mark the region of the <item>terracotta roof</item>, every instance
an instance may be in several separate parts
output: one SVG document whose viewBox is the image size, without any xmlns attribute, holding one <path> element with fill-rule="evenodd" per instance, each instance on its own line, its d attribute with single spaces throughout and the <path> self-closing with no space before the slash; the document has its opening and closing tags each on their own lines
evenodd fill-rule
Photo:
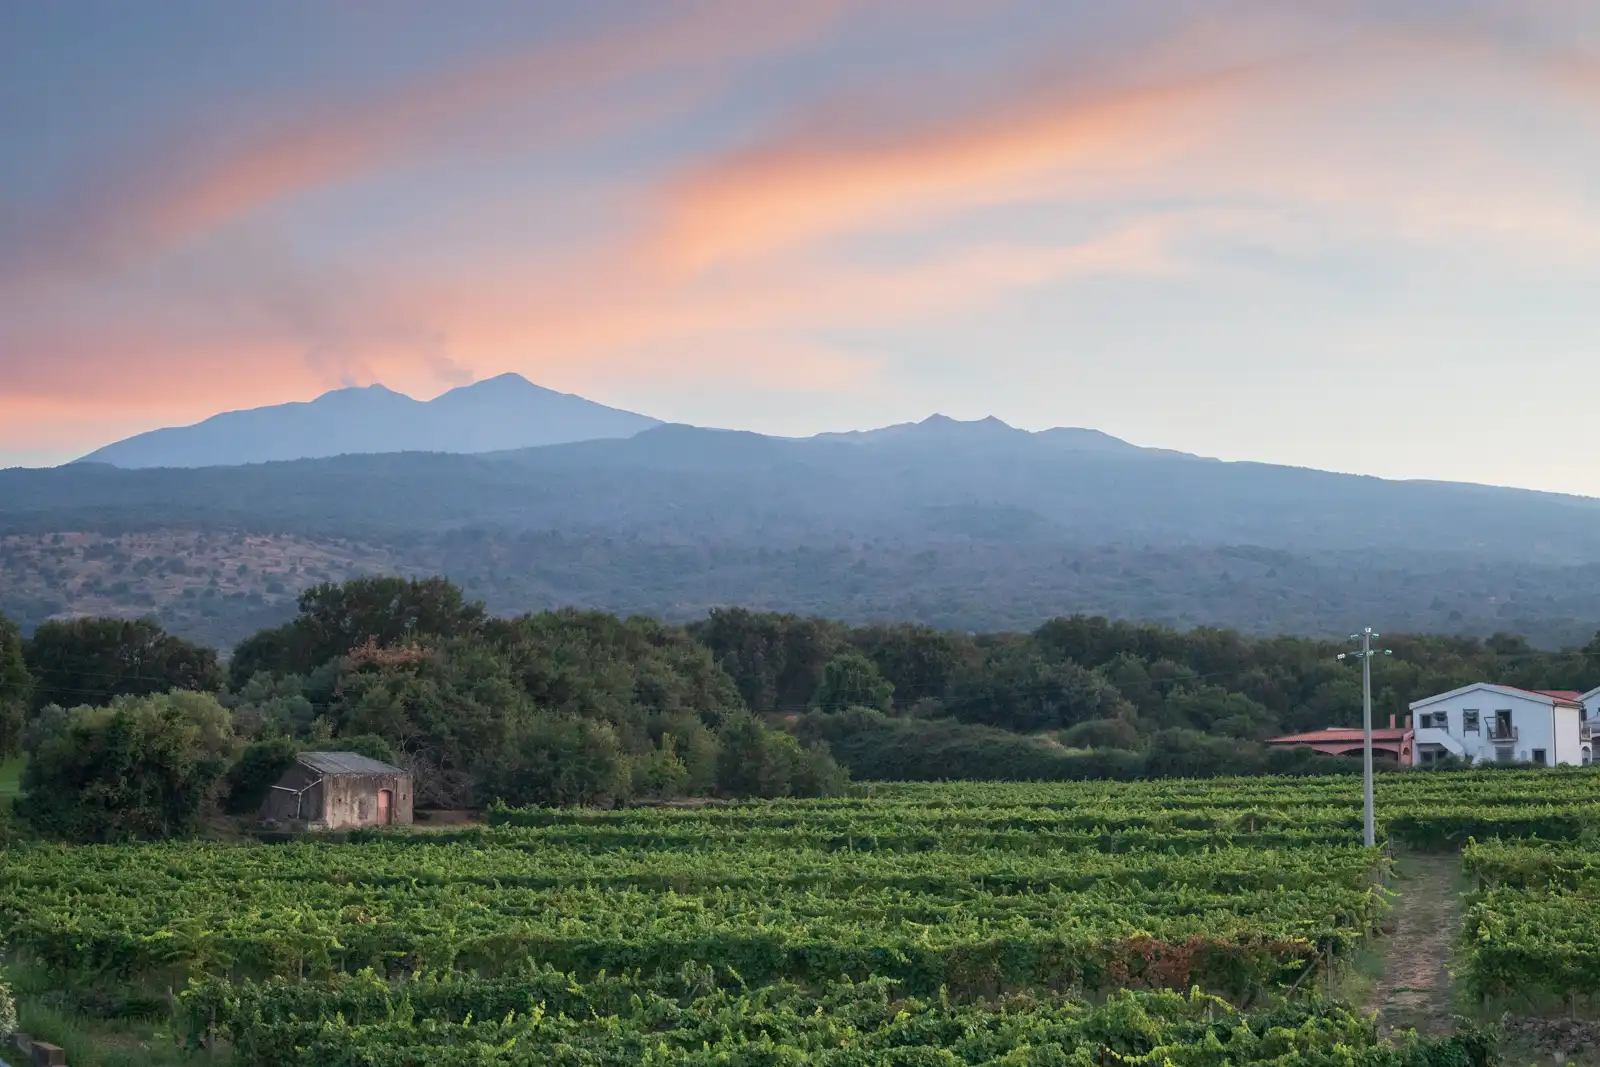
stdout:
<svg viewBox="0 0 1600 1067">
<path fill-rule="evenodd" d="M 1317 743 L 1341 741 L 1361 742 L 1363 736 L 1361 728 L 1357 727 L 1333 728 L 1268 739 L 1268 743 Z M 1374 728 L 1371 733 L 1375 741 L 1400 741 L 1413 732 L 1408 728 Z"/>
<path fill-rule="evenodd" d="M 1541 696 L 1549 697 L 1561 702 L 1582 706 L 1582 694 L 1576 691 L 1564 690 L 1522 690 Z"/>
</svg>

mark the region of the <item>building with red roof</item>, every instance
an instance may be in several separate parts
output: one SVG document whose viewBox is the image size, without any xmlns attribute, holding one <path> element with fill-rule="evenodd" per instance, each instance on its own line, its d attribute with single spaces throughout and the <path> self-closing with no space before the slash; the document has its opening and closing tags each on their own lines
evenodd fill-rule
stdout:
<svg viewBox="0 0 1600 1067">
<path fill-rule="evenodd" d="M 1361 756 L 1364 748 L 1363 730 L 1359 727 L 1329 727 L 1321 730 L 1273 738 L 1266 743 L 1278 747 L 1308 747 L 1323 754 Z M 1392 716 L 1389 728 L 1374 728 L 1372 732 L 1374 759 L 1391 761 L 1401 766 L 1412 766 L 1414 754 L 1414 732 L 1409 726 L 1397 727 Z"/>
</svg>

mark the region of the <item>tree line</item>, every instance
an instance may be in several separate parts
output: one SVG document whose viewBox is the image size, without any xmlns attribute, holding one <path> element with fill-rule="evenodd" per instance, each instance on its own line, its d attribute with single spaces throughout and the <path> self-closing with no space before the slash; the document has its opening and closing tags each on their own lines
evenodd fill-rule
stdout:
<svg viewBox="0 0 1600 1067">
<path fill-rule="evenodd" d="M 0 618 L 0 754 L 28 754 L 17 813 L 39 830 L 75 840 L 191 833 L 213 812 L 249 813 L 299 750 L 346 748 L 403 764 L 413 773 L 418 807 L 609 804 L 674 797 L 822 795 L 844 790 L 848 779 L 1041 779 L 1312 772 L 1349 769 L 1345 761 L 1260 744 L 1275 734 L 1359 721 L 1360 673 L 1336 660 L 1341 644 L 1304 638 L 1253 638 L 1218 628 L 1184 630 L 1081 616 L 1053 619 L 1030 633 L 973 634 L 910 624 L 851 626 L 822 619 L 728 608 L 685 627 L 572 609 L 497 619 L 445 579 L 373 577 L 315 586 L 301 594 L 294 619 L 240 642 L 229 657 L 166 633 L 154 621 L 84 618 L 45 622 L 28 637 Z M 1547 653 L 1510 634 L 1488 638 L 1393 637 L 1394 656 L 1374 664 L 1375 704 L 1380 722 L 1422 696 L 1482 680 L 1529 688 L 1589 689 L 1600 683 L 1600 636 L 1585 646 Z"/>
</svg>

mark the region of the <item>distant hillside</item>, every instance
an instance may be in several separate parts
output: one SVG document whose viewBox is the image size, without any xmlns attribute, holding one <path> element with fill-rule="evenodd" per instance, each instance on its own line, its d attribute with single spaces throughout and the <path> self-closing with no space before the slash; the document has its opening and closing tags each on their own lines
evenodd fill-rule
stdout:
<svg viewBox="0 0 1600 1067">
<path fill-rule="evenodd" d="M 194 425 L 149 431 L 99 449 L 79 460 L 129 468 L 218 466 L 361 454 L 425 451 L 469 454 L 605 438 L 624 438 L 659 424 L 657 420 L 537 386 L 513 373 L 451 390 L 428 402 L 418 401 L 380 386 L 334 390 L 313 400 L 219 414 Z"/>
<path fill-rule="evenodd" d="M 1262 464 L 1224 462 L 1136 447 L 1090 431 L 1027 433 L 998 422 L 936 419 L 883 432 L 797 440 L 663 424 L 629 437 L 471 455 L 411 452 L 203 469 L 121 470 L 96 463 L 0 472 L 0 534 L 18 539 L 0 547 L 0 608 L 29 620 L 64 611 L 168 605 L 204 633 L 234 632 L 203 600 L 214 570 L 237 568 L 235 547 L 152 552 L 163 585 L 145 589 L 138 574 L 108 574 L 73 540 L 53 545 L 55 534 L 94 533 L 140 555 L 124 535 L 151 533 L 179 542 L 185 531 L 273 538 L 272 559 L 322 554 L 341 574 L 375 569 L 448 574 L 500 612 L 571 603 L 687 619 L 719 603 L 812 613 L 850 621 L 911 620 L 973 630 L 1015 629 L 1079 611 L 1186 626 L 1218 623 L 1253 633 L 1339 634 L 1360 622 L 1414 631 L 1484 634 L 1507 629 L 1547 644 L 1586 640 L 1600 625 L 1600 500 L 1472 485 L 1392 481 Z M 204 556 L 205 584 L 192 594 L 167 560 Z M 240 585 L 240 596 L 262 592 L 262 609 L 287 610 L 283 595 Z M 287 592 L 306 574 L 271 562 Z"/>
</svg>

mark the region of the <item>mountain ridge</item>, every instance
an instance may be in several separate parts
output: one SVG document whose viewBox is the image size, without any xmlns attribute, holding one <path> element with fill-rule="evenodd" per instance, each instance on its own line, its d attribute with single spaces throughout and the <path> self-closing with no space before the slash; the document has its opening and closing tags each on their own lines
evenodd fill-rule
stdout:
<svg viewBox="0 0 1600 1067">
<path fill-rule="evenodd" d="M 1059 435 L 945 419 L 877 438 L 784 438 L 663 423 L 633 435 L 467 455 L 432 452 L 361 454 L 225 467 L 126 470 L 98 462 L 0 472 L 0 608 L 27 623 L 74 610 L 157 611 L 163 619 L 224 641 L 260 624 L 261 611 L 289 611 L 294 593 L 309 581 L 376 570 L 451 575 L 500 613 L 566 605 L 684 618 L 727 603 L 861 621 L 912 621 L 966 629 L 1027 628 L 1053 616 L 1082 612 L 1180 625 L 1227 625 L 1253 632 L 1331 633 L 1368 618 L 1395 627 L 1484 635 L 1510 629 L 1553 644 L 1588 638 L 1600 623 L 1600 500 L 1529 490 L 1432 481 L 1403 481 L 1109 445 L 1092 431 L 1070 436 L 1091 447 L 1059 447 Z M 120 538 L 122 571 L 107 571 L 83 537 Z M 267 560 L 282 573 L 277 591 L 252 578 Z"/>
<path fill-rule="evenodd" d="M 232 466 L 286 460 L 327 458 L 339 455 L 437 451 L 472 454 L 585 440 L 626 437 L 659 424 L 659 420 L 539 386 L 512 372 L 454 388 L 424 402 L 377 384 L 331 390 L 313 399 L 219 413 L 191 425 L 151 430 L 101 447 L 72 462 L 102 463 L 121 468 Z"/>
<path fill-rule="evenodd" d="M 457 387 L 424 402 L 379 384 L 334 388 L 310 400 L 218 413 L 193 424 L 151 430 L 98 448 L 70 462 L 133 469 L 158 467 L 193 468 L 365 455 L 435 452 L 464 455 L 488 455 L 563 444 L 626 439 L 649 430 L 675 424 L 542 387 L 512 372 Z M 783 438 L 743 431 L 693 427 L 708 432 L 747 434 L 767 440 L 882 446 L 940 445 L 969 448 L 1034 440 L 1067 450 L 1184 456 L 1189 454 L 1136 445 L 1096 429 L 1059 426 L 1036 432 L 1013 427 L 994 416 L 962 421 L 937 413 L 922 420 L 866 429 Z M 530 417 L 543 418 L 538 427 L 525 424 Z"/>
</svg>

